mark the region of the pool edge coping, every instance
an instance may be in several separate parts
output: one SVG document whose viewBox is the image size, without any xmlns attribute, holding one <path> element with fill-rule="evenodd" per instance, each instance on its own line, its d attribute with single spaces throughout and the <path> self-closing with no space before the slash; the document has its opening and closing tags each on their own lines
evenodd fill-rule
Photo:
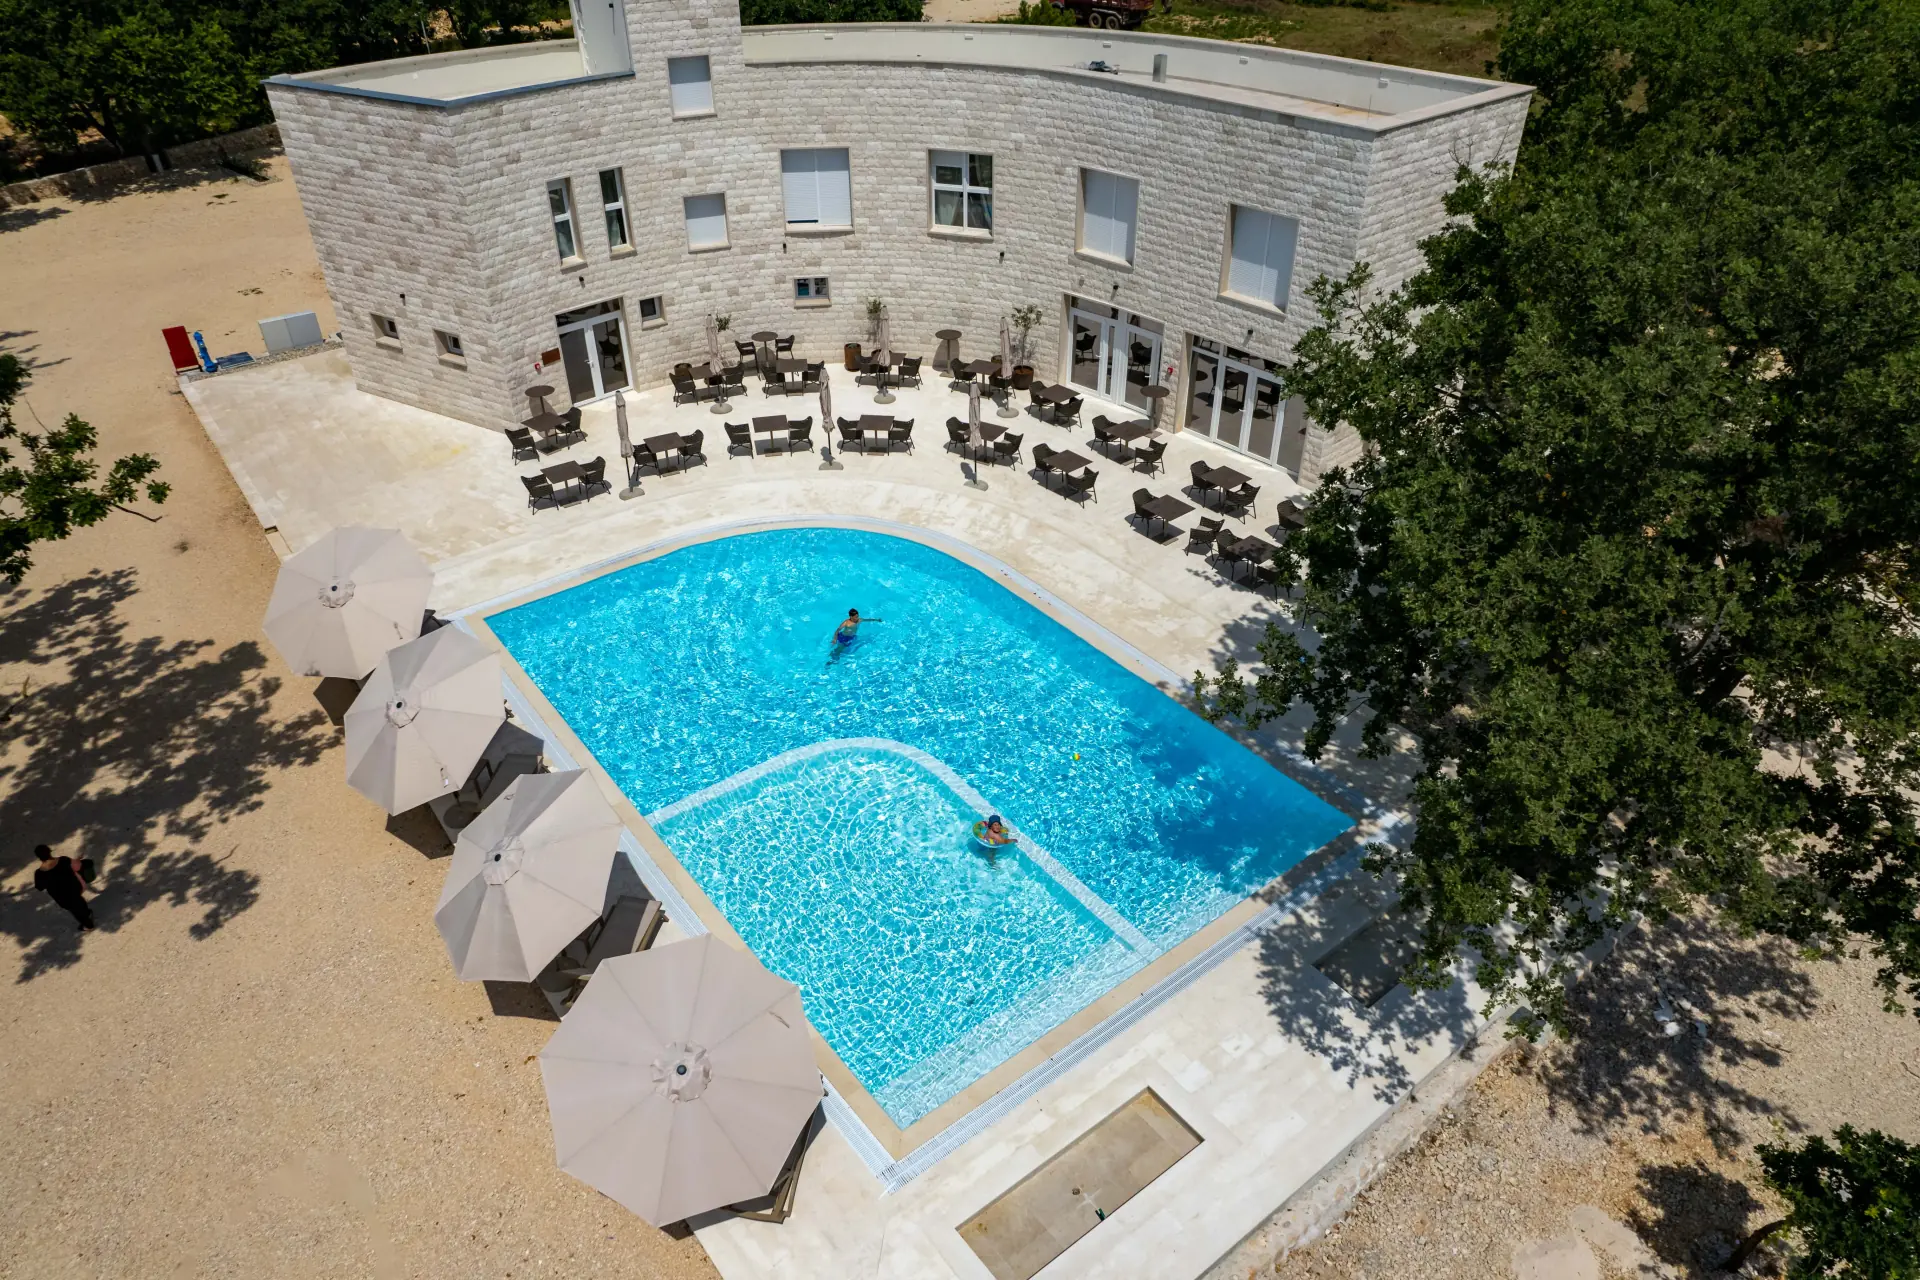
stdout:
<svg viewBox="0 0 1920 1280">
<path fill-rule="evenodd" d="M 1389 810 L 1280 744 L 1271 744 L 1294 768 L 1286 768 L 1246 740 L 1227 734 L 1348 818 L 1351 826 L 1149 962 L 911 1125 L 898 1127 L 820 1034 L 809 1027 L 827 1088 L 822 1107 L 887 1195 L 893 1193 L 983 1132 L 1261 935 L 1356 871 L 1363 845 L 1387 839 L 1405 820 L 1404 811 Z M 997 558 L 950 535 L 895 521 L 855 516 L 803 516 L 724 521 L 684 530 L 442 615 L 494 647 L 502 659 L 503 677 L 543 738 L 598 781 L 628 829 L 621 846 L 645 884 L 690 936 L 711 932 L 750 954 L 754 953 L 492 630 L 489 617 L 693 545 L 749 533 L 787 528 L 851 528 L 902 537 L 948 555 L 1015 590 L 1047 616 L 1178 703 L 1191 684 L 1123 638 Z"/>
</svg>

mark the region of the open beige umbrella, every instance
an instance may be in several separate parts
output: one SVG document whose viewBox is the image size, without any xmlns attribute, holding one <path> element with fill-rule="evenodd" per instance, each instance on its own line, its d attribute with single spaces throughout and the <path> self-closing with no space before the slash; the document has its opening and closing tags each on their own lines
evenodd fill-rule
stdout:
<svg viewBox="0 0 1920 1280">
<path fill-rule="evenodd" d="M 622 826 L 588 774 L 578 770 L 548 774 L 527 774 L 515 779 L 459 836 L 434 918 L 460 979 L 527 982 L 601 914 Z"/>
<path fill-rule="evenodd" d="M 476 638 L 454 627 L 444 627 L 393 649 L 381 660 L 344 716 L 348 782 L 394 815 L 461 787 L 505 717 L 499 658 Z"/>
<path fill-rule="evenodd" d="M 705 936 L 603 961 L 540 1056 L 560 1167 L 658 1227 L 768 1193 L 823 1094 L 797 987 L 770 974 L 750 955 Z"/>
<path fill-rule="evenodd" d="M 418 637 L 433 579 L 431 568 L 398 530 L 348 526 L 331 530 L 282 564 L 264 619 L 264 630 L 287 664 L 298 674 L 358 679 L 366 675 L 390 648 Z"/>
</svg>

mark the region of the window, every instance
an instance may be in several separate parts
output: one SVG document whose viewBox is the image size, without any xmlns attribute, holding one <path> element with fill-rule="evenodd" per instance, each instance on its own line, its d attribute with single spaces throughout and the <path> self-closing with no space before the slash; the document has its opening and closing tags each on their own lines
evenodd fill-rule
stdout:
<svg viewBox="0 0 1920 1280">
<path fill-rule="evenodd" d="M 375 313 L 371 317 L 377 338 L 394 343 L 399 341 L 399 332 L 396 321 L 389 317 Z"/>
<path fill-rule="evenodd" d="M 464 358 L 464 348 L 458 335 L 443 331 L 435 330 L 435 336 L 440 354 L 457 358 Z"/>
<path fill-rule="evenodd" d="M 624 204 L 624 185 L 621 170 L 617 169 L 602 170 L 598 175 L 609 247 L 615 249 L 628 247 L 629 239 Z"/>
<path fill-rule="evenodd" d="M 829 282 L 827 277 L 802 277 L 794 279 L 795 297 L 799 300 L 827 300 L 829 296 Z"/>
<path fill-rule="evenodd" d="M 638 300 L 638 314 L 643 327 L 664 323 L 664 314 L 663 297 L 655 296 Z"/>
<path fill-rule="evenodd" d="M 848 151 L 843 148 L 783 150 L 781 154 L 786 220 L 790 226 L 851 227 L 850 183 Z"/>
<path fill-rule="evenodd" d="M 1080 234 L 1080 249 L 1084 252 L 1128 263 L 1133 259 L 1138 189 L 1136 180 L 1096 170 L 1082 170 L 1082 216 Z"/>
<path fill-rule="evenodd" d="M 550 182 L 547 187 L 548 199 L 558 253 L 563 260 L 577 257 L 577 245 L 573 220 L 570 181 L 563 179 Z"/>
<path fill-rule="evenodd" d="M 729 244 L 725 197 L 723 193 L 687 197 L 683 200 L 689 248 L 693 250 L 725 247 Z"/>
<path fill-rule="evenodd" d="M 1284 309 L 1287 304 L 1299 225 L 1295 219 L 1240 206 L 1233 206 L 1225 292 L 1247 300 Z"/>
<path fill-rule="evenodd" d="M 991 230 L 992 188 L 992 155 L 934 150 L 931 154 L 933 218 L 934 226 L 983 230 Z"/>
<path fill-rule="evenodd" d="M 713 114 L 714 110 L 709 59 L 705 56 L 669 58 L 668 65 L 672 114 L 676 117 L 696 116 Z"/>
</svg>

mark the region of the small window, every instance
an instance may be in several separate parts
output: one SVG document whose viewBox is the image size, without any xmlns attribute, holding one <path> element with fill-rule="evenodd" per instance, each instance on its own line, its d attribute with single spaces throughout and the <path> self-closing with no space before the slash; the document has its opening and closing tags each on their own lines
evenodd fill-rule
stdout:
<svg viewBox="0 0 1920 1280">
<path fill-rule="evenodd" d="M 781 157 L 786 219 L 789 226 L 814 227 L 850 227 L 851 223 L 849 152 L 846 148 L 782 150 Z"/>
<path fill-rule="evenodd" d="M 794 280 L 796 299 L 807 300 L 824 300 L 829 298 L 829 282 L 827 277 L 801 277 Z"/>
<path fill-rule="evenodd" d="M 713 114 L 714 108 L 709 59 L 705 56 L 669 58 L 668 64 L 672 113 L 675 118 Z"/>
<path fill-rule="evenodd" d="M 725 247 L 729 244 L 725 195 L 721 194 L 709 194 L 684 198 L 684 209 L 689 249 L 695 250 Z"/>
<path fill-rule="evenodd" d="M 618 168 L 601 171 L 598 175 L 609 247 L 615 250 L 629 245 L 629 237 L 624 202 L 624 185 L 622 172 Z"/>
<path fill-rule="evenodd" d="M 658 296 L 640 299 L 638 303 L 638 312 L 641 323 L 645 325 L 664 321 L 663 297 Z"/>
<path fill-rule="evenodd" d="M 1232 210 L 1225 293 L 1284 310 L 1287 304 L 1299 225 L 1295 219 L 1235 205 Z"/>
<path fill-rule="evenodd" d="M 458 358 L 464 358 L 464 348 L 458 335 L 443 331 L 435 330 L 435 336 L 438 347 L 441 354 Z"/>
<path fill-rule="evenodd" d="M 933 224 L 937 227 L 992 230 L 992 156 L 987 154 L 935 151 L 931 153 Z"/>
<path fill-rule="evenodd" d="M 564 260 L 578 257 L 573 217 L 573 209 L 569 180 L 563 179 L 550 182 L 547 186 L 549 206 L 559 256 Z"/>
<path fill-rule="evenodd" d="M 396 321 L 390 317 L 374 313 L 371 318 L 377 338 L 398 343 L 400 335 Z"/>
<path fill-rule="evenodd" d="M 1080 241 L 1080 251 L 1130 264 L 1133 259 L 1138 192 L 1137 180 L 1097 170 L 1086 169 L 1082 171 L 1082 195 Z"/>
</svg>

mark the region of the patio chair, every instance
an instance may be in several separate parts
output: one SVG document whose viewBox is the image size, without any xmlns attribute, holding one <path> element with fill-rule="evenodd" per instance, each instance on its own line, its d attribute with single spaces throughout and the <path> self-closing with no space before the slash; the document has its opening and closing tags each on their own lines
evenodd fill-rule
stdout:
<svg viewBox="0 0 1920 1280">
<path fill-rule="evenodd" d="M 1167 446 L 1166 440 L 1156 440 L 1137 450 L 1132 464 L 1137 470 L 1143 463 L 1146 467 L 1148 475 L 1152 475 L 1155 470 L 1164 470 L 1164 456 Z"/>
<path fill-rule="evenodd" d="M 910 384 L 916 387 L 921 386 L 921 378 L 920 369 L 922 361 L 921 357 L 903 357 L 897 377 L 898 382 L 903 386 Z"/>
<path fill-rule="evenodd" d="M 681 466 L 686 466 L 689 460 L 698 459 L 704 466 L 708 461 L 703 451 L 704 429 L 697 429 L 689 434 L 683 434 L 680 452 Z"/>
<path fill-rule="evenodd" d="M 1141 488 L 1133 491 L 1133 514 L 1128 517 L 1129 521 L 1141 521 L 1150 523 L 1157 518 L 1150 512 L 1145 509 L 1148 504 L 1155 500 L 1155 496 L 1149 489 Z"/>
<path fill-rule="evenodd" d="M 1092 421 L 1092 427 L 1095 439 L 1095 443 L 1103 447 L 1103 451 L 1110 451 L 1111 447 L 1119 442 L 1113 433 L 1111 421 L 1104 415 L 1095 415 Z"/>
<path fill-rule="evenodd" d="M 676 404 L 698 402 L 702 397 L 703 389 L 696 385 L 691 376 L 690 367 L 688 372 L 684 373 L 677 369 L 670 375 L 670 381 L 673 387 L 673 399 Z"/>
<path fill-rule="evenodd" d="M 1211 468 L 1205 463 L 1197 461 L 1190 465 L 1190 489 L 1204 502 L 1206 493 L 1210 490 L 1217 490 L 1217 486 L 1211 483 L 1206 477 Z"/>
<path fill-rule="evenodd" d="M 791 387 L 785 375 L 774 369 L 763 372 L 762 377 L 764 394 L 769 397 L 789 394 Z"/>
<path fill-rule="evenodd" d="M 569 408 L 563 416 L 567 423 L 559 437 L 564 443 L 559 447 L 569 447 L 574 443 L 583 442 L 586 437 L 581 425 L 582 411 L 578 405 Z"/>
<path fill-rule="evenodd" d="M 1215 535 L 1222 530 L 1225 521 L 1202 516 L 1194 529 L 1189 532 L 1189 541 L 1185 551 L 1190 554 L 1196 551 L 1206 552 L 1211 550 Z"/>
<path fill-rule="evenodd" d="M 661 471 L 660 460 L 652 449 L 640 442 L 634 442 L 633 447 L 633 461 L 636 468 L 643 467 L 651 467 L 658 475 Z"/>
<path fill-rule="evenodd" d="M 604 456 L 599 456 L 581 465 L 582 474 L 581 485 L 583 493 L 590 499 L 598 489 L 605 488 L 610 491 L 611 486 L 605 481 L 606 461 Z"/>
<path fill-rule="evenodd" d="M 824 362 L 809 363 L 804 371 L 799 389 L 803 393 L 817 395 L 824 377 Z"/>
<path fill-rule="evenodd" d="M 994 461 L 1008 465 L 1012 465 L 1018 462 L 1023 441 L 1023 435 L 1016 433 L 1007 433 L 991 445 Z"/>
<path fill-rule="evenodd" d="M 843 453 L 851 449 L 857 449 L 862 452 L 866 451 L 864 435 L 858 423 L 844 418 L 840 418 L 835 421 L 841 450 Z"/>
<path fill-rule="evenodd" d="M 909 451 L 913 452 L 912 432 L 914 423 L 913 418 L 902 421 L 896 419 L 888 429 L 887 438 L 887 444 L 889 452 L 895 443 L 905 443 Z"/>
<path fill-rule="evenodd" d="M 777 355 L 791 355 L 794 347 L 795 338 L 792 334 L 784 337 L 775 338 L 775 351 Z"/>
<path fill-rule="evenodd" d="M 1010 390 L 1010 377 L 994 373 L 990 373 L 987 378 L 990 394 L 995 401 L 1005 403 Z"/>
<path fill-rule="evenodd" d="M 506 434 L 510 444 L 513 461 L 536 459 L 538 452 L 537 443 L 532 431 L 528 427 L 508 428 Z"/>
<path fill-rule="evenodd" d="M 535 509 L 541 501 L 556 502 L 551 483 L 543 476 L 520 476 L 527 491 L 529 509 Z"/>
<path fill-rule="evenodd" d="M 1247 483 L 1223 492 L 1222 505 L 1224 510 L 1237 515 L 1253 515 L 1255 500 L 1259 491 L 1259 486 Z"/>
<path fill-rule="evenodd" d="M 1056 451 L 1043 442 L 1039 442 L 1033 447 L 1032 456 L 1035 467 L 1045 472 L 1050 470 L 1050 459 Z"/>
<path fill-rule="evenodd" d="M 1230 549 L 1240 540 L 1240 535 L 1221 526 L 1214 534 L 1214 554 L 1229 565 L 1244 558 Z"/>
<path fill-rule="evenodd" d="M 748 341 L 734 340 L 733 344 L 736 348 L 742 367 L 757 364 L 757 348 L 753 343 Z"/>
<path fill-rule="evenodd" d="M 964 453 L 970 442 L 970 429 L 968 423 L 955 416 L 949 418 L 947 423 L 948 447 L 954 447 Z"/>
<path fill-rule="evenodd" d="M 1083 397 L 1076 395 L 1054 409 L 1052 419 L 1056 425 L 1069 426 L 1077 423 L 1079 415 L 1083 402 Z"/>
<path fill-rule="evenodd" d="M 744 395 L 744 387 L 745 365 L 737 364 L 723 369 L 717 383 L 723 394 L 723 398 L 731 398 L 731 394 L 737 392 Z"/>
<path fill-rule="evenodd" d="M 1253 565 L 1252 578 L 1256 585 L 1269 587 L 1277 598 L 1282 583 L 1280 566 L 1270 561 Z"/>
<path fill-rule="evenodd" d="M 812 447 L 812 432 L 813 418 L 810 416 L 797 421 L 789 420 L 788 449 L 790 453 L 797 446 Z"/>
<path fill-rule="evenodd" d="M 1097 495 L 1094 491 L 1098 473 L 1089 467 L 1084 476 L 1077 479 L 1070 475 L 1064 476 L 1061 491 L 1067 496 L 1077 501 L 1083 497 L 1093 497 L 1097 503 Z"/>
<path fill-rule="evenodd" d="M 1037 379 L 1028 386 L 1029 406 L 1036 414 L 1044 418 L 1050 406 L 1050 402 L 1046 400 L 1041 393 L 1047 389 L 1044 383 Z"/>
<path fill-rule="evenodd" d="M 731 457 L 736 449 L 745 448 L 749 457 L 753 456 L 754 444 L 751 429 L 747 424 L 724 423 L 723 427 L 728 439 L 727 453 Z"/>
<path fill-rule="evenodd" d="M 1276 515 L 1277 524 L 1282 528 L 1290 531 L 1304 528 L 1305 505 L 1295 498 L 1282 498 L 1278 504 Z"/>
<path fill-rule="evenodd" d="M 612 957 L 646 950 L 654 943 L 665 919 L 659 899 L 622 894 L 608 911 L 558 954 L 534 981 L 558 1016 L 564 1016 L 601 963 Z"/>
</svg>

